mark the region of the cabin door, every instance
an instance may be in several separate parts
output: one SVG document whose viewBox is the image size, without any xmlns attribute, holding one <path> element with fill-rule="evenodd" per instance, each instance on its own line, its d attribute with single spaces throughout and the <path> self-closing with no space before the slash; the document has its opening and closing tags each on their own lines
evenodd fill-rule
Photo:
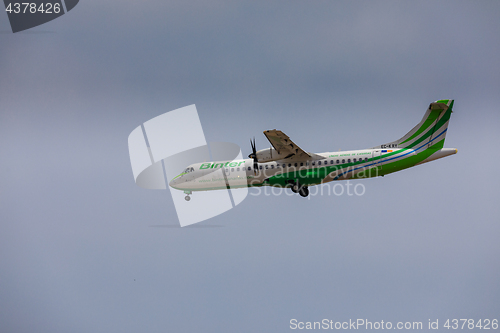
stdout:
<svg viewBox="0 0 500 333">
<path fill-rule="evenodd" d="M 227 178 L 228 177 L 231 175 L 231 169 L 230 167 L 226 167 L 224 168 L 223 168 L 225 172 Z"/>
<path fill-rule="evenodd" d="M 382 166 L 381 161 L 382 163 L 381 154 L 381 150 L 379 149 L 372 151 L 372 159 L 373 165 L 371 168 L 371 177 L 377 177 L 382 170 Z M 372 173 L 375 172 L 375 174 Z"/>
</svg>

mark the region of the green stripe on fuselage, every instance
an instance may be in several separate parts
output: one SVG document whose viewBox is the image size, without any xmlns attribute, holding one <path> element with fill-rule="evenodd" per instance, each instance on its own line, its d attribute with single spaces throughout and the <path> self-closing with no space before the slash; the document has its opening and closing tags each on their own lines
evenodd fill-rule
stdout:
<svg viewBox="0 0 500 333">
<path fill-rule="evenodd" d="M 432 146 L 432 147 L 424 150 L 415 155 L 407 157 L 401 160 L 388 163 L 383 165 L 380 175 L 384 175 L 405 169 L 414 166 L 418 163 L 423 161 L 441 149 L 444 145 L 444 139 L 441 140 Z"/>
<path fill-rule="evenodd" d="M 404 152 L 413 150 L 407 148 L 398 150 L 372 158 L 367 163 L 366 161 L 346 163 L 333 166 L 320 167 L 312 169 L 307 169 L 281 173 L 270 178 L 264 182 L 265 185 L 286 187 L 290 180 L 297 181 L 301 184 L 307 186 L 320 184 L 327 175 L 335 171 L 339 170 L 339 175 L 344 173 L 348 174 L 359 165 L 366 163 L 371 164 L 375 161 L 375 164 L 359 170 L 356 170 L 354 176 L 347 178 L 355 178 L 357 179 L 381 176 L 412 167 L 426 159 L 444 146 L 444 138 L 429 148 L 421 151 L 414 155 L 403 157 L 387 164 L 379 164 L 381 159 L 383 163 L 385 159 Z"/>
<path fill-rule="evenodd" d="M 186 174 L 187 173 L 182 173 L 172 179 L 173 180 L 179 177 L 181 177 L 181 176 Z"/>
</svg>

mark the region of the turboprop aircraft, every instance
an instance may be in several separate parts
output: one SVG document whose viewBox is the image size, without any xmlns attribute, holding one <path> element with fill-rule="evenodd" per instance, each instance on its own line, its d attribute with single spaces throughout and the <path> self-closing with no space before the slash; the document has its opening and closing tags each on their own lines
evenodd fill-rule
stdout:
<svg viewBox="0 0 500 333">
<path fill-rule="evenodd" d="M 334 181 L 368 178 L 382 176 L 451 155 L 457 153 L 456 148 L 443 148 L 454 100 L 439 100 L 430 104 L 421 122 L 400 139 L 368 149 L 335 152 L 315 153 L 306 152 L 297 145 L 282 131 L 274 129 L 263 132 L 273 147 L 256 151 L 255 140 L 251 141 L 252 152 L 248 159 L 227 161 L 195 163 L 189 166 L 169 183 L 171 187 L 185 192 L 187 202 L 194 191 L 203 191 L 234 188 L 262 186 L 289 187 L 293 192 L 305 197 L 309 195 L 308 187 Z"/>
</svg>

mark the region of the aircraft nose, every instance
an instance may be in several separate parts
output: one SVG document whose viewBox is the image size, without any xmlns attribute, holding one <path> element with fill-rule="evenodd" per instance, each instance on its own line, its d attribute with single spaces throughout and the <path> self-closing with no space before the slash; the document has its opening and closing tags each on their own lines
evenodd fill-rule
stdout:
<svg viewBox="0 0 500 333">
<path fill-rule="evenodd" d="M 175 188 L 175 187 L 179 182 L 180 177 L 177 177 L 173 179 L 169 182 L 169 186 Z"/>
</svg>

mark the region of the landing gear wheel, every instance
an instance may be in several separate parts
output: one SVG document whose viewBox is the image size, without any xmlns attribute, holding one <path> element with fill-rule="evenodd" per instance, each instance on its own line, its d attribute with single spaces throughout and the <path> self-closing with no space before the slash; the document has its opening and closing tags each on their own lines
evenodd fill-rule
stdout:
<svg viewBox="0 0 500 333">
<path fill-rule="evenodd" d="M 295 183 L 294 183 L 291 188 L 292 192 L 294 193 L 298 193 L 299 191 L 299 186 Z"/>
<path fill-rule="evenodd" d="M 309 195 L 309 191 L 307 186 L 302 186 L 299 191 L 299 194 L 303 197 L 307 197 Z"/>
<path fill-rule="evenodd" d="M 186 195 L 185 198 L 186 201 L 190 201 L 190 196 L 188 195 Z"/>
</svg>

